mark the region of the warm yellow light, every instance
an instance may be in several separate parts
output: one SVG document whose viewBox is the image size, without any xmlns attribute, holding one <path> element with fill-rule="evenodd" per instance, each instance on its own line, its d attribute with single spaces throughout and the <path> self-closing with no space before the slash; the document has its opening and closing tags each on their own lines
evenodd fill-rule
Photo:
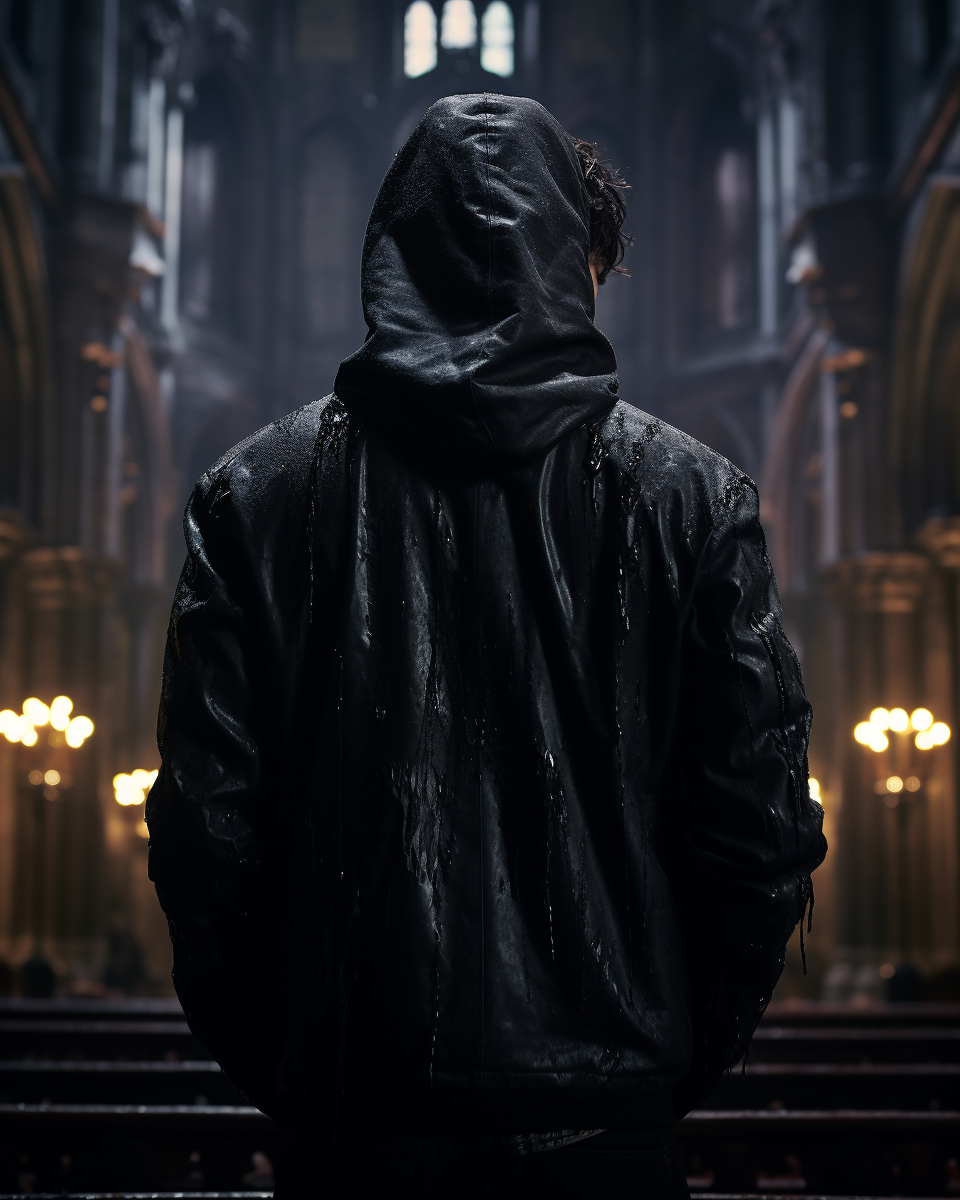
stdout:
<svg viewBox="0 0 960 1200">
<path fill-rule="evenodd" d="M 870 749 L 876 753 L 880 753 L 886 750 L 889 745 L 889 741 L 885 733 L 881 732 L 880 730 L 874 729 L 869 744 Z"/>
<path fill-rule="evenodd" d="M 158 770 L 148 771 L 141 769 L 135 769 L 131 774 L 121 773 L 113 777 L 113 782 L 116 802 L 123 806 L 135 806 L 145 802 L 147 793 L 152 786 L 158 775 Z"/>
<path fill-rule="evenodd" d="M 62 732 L 67 728 L 73 707 L 73 702 L 69 697 L 61 695 L 54 698 L 50 706 L 50 724 L 53 729 Z"/>
<path fill-rule="evenodd" d="M 926 751 L 932 749 L 934 744 L 933 739 L 929 730 L 916 733 L 915 744 L 918 749 L 922 751 Z"/>
<path fill-rule="evenodd" d="M 21 740 L 23 728 L 26 724 L 22 716 L 9 709 L 0 711 L 0 732 L 10 743 L 16 743 Z"/>
<path fill-rule="evenodd" d="M 88 737 L 92 735 L 94 728 L 93 722 L 87 716 L 78 716 L 68 722 L 65 732 L 65 740 L 70 748 L 79 748 Z"/>
<path fill-rule="evenodd" d="M 886 781 L 886 786 L 889 793 L 898 793 L 903 790 L 903 786 L 904 786 L 902 778 L 896 775 L 892 775 Z"/>
<path fill-rule="evenodd" d="M 933 716 L 929 709 L 923 708 L 916 708 L 909 719 L 914 730 L 919 731 L 924 731 L 929 729 L 933 722 Z"/>
<path fill-rule="evenodd" d="M 45 783 L 50 786 L 56 786 L 60 783 L 61 777 L 59 772 L 54 769 L 50 769 L 45 772 L 43 778 Z"/>
<path fill-rule="evenodd" d="M 116 802 L 123 806 L 131 806 L 143 803 L 144 797 L 142 789 L 135 785 L 131 775 L 124 773 L 120 773 L 114 777 L 113 782 Z"/>
<path fill-rule="evenodd" d="M 889 712 L 889 728 L 895 732 L 903 732 L 908 729 L 910 721 L 908 714 L 903 708 L 896 707 Z"/>
<path fill-rule="evenodd" d="M 868 722 L 859 722 L 854 729 L 854 738 L 860 744 L 868 746 L 872 743 L 876 731 L 874 726 Z"/>
<path fill-rule="evenodd" d="M 809 793 L 812 799 L 822 804 L 819 780 L 814 777 L 809 777 Z"/>
<path fill-rule="evenodd" d="M 943 722 L 935 722 L 930 728 L 928 732 L 931 739 L 934 745 L 944 745 L 949 739 L 951 735 L 950 728 Z"/>
<path fill-rule="evenodd" d="M 914 792 L 918 791 L 921 785 L 921 782 L 919 778 L 915 776 L 908 776 L 904 782 L 904 786 L 908 792 Z"/>
<path fill-rule="evenodd" d="M 869 719 L 870 724 L 880 731 L 887 731 L 890 727 L 890 714 L 886 708 L 878 707 L 871 711 Z"/>
<path fill-rule="evenodd" d="M 21 734 L 21 741 L 23 745 L 30 747 L 36 745 L 38 738 L 36 731 L 31 725 L 26 725 Z"/>
<path fill-rule="evenodd" d="M 22 711 L 28 722 L 33 726 L 43 726 L 48 723 L 50 715 L 50 709 L 45 703 L 35 697 L 30 697 L 23 702 Z"/>
</svg>

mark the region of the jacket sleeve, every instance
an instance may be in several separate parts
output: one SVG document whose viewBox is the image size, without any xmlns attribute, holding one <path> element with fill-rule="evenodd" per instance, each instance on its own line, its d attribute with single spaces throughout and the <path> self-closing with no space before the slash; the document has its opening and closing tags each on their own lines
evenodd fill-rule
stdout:
<svg viewBox="0 0 960 1200">
<path fill-rule="evenodd" d="M 174 952 L 174 982 L 191 1028 L 240 1088 L 257 1106 L 268 1112 L 275 1107 L 275 969 L 269 889 L 269 799 L 264 783 L 264 744 L 269 741 L 268 714 L 269 681 L 258 631 L 262 589 L 246 530 L 230 494 L 229 480 L 215 473 L 206 475 L 194 492 L 183 519 L 188 555 L 177 589 L 167 639 L 157 736 L 163 764 L 146 806 L 150 834 L 149 871 L 168 919 Z"/>
<path fill-rule="evenodd" d="M 783 969 L 786 945 L 812 896 L 811 874 L 826 853 L 821 807 L 809 796 L 807 754 L 812 711 L 805 697 L 798 661 L 784 633 L 778 595 L 759 520 L 754 484 L 742 476 L 738 486 L 727 490 L 700 560 L 684 635 L 681 702 L 677 760 L 683 781 L 678 894 L 693 1001 L 695 1061 L 674 1095 L 678 1115 L 687 1111 L 711 1092 L 724 1071 L 741 1059 Z"/>
</svg>

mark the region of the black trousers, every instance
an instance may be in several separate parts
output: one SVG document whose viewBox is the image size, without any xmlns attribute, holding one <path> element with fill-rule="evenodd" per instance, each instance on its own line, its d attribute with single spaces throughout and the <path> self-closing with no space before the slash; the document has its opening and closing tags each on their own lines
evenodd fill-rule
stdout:
<svg viewBox="0 0 960 1200">
<path fill-rule="evenodd" d="M 410 1135 L 354 1139 L 332 1150 L 304 1144 L 303 1137 L 286 1141 L 278 1166 L 275 1200 L 291 1200 L 302 1197 L 376 1197 L 388 1200 L 586 1200 L 594 1197 L 646 1200 L 690 1200 L 671 1128 L 631 1132 L 609 1131 L 560 1148 L 512 1158 L 499 1135 L 464 1137 Z"/>
</svg>

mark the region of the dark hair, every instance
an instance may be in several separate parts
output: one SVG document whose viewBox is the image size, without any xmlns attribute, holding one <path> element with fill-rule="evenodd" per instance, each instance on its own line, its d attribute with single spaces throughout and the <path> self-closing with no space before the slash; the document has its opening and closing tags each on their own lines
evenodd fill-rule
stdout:
<svg viewBox="0 0 960 1200">
<path fill-rule="evenodd" d="M 597 158 L 597 146 L 570 134 L 581 167 L 590 209 L 590 230 L 591 254 L 595 255 L 602 265 L 598 275 L 598 283 L 603 284 L 610 272 L 627 275 L 628 271 L 621 266 L 625 250 L 632 240 L 621 230 L 628 210 L 622 193 L 629 187 L 621 178 L 617 169 Z"/>
</svg>

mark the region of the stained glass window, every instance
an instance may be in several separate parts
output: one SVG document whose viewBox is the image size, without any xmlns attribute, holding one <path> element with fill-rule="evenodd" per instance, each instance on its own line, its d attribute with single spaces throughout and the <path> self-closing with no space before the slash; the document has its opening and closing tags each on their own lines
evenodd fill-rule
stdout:
<svg viewBox="0 0 960 1200">
<path fill-rule="evenodd" d="M 404 72 L 407 77 L 414 78 L 433 70 L 437 64 L 437 27 L 436 16 L 432 6 L 427 0 L 415 0 L 406 10 L 404 21 Z"/>
<path fill-rule="evenodd" d="M 504 77 L 512 75 L 514 68 L 514 28 L 512 11 L 504 0 L 492 0 L 483 13 L 481 25 L 481 66 L 486 70 Z"/>
<path fill-rule="evenodd" d="M 477 25 L 475 9 L 471 0 L 445 0 L 441 14 L 441 22 L 440 45 L 445 49 L 465 49 L 475 45 L 477 38 Z"/>
</svg>

